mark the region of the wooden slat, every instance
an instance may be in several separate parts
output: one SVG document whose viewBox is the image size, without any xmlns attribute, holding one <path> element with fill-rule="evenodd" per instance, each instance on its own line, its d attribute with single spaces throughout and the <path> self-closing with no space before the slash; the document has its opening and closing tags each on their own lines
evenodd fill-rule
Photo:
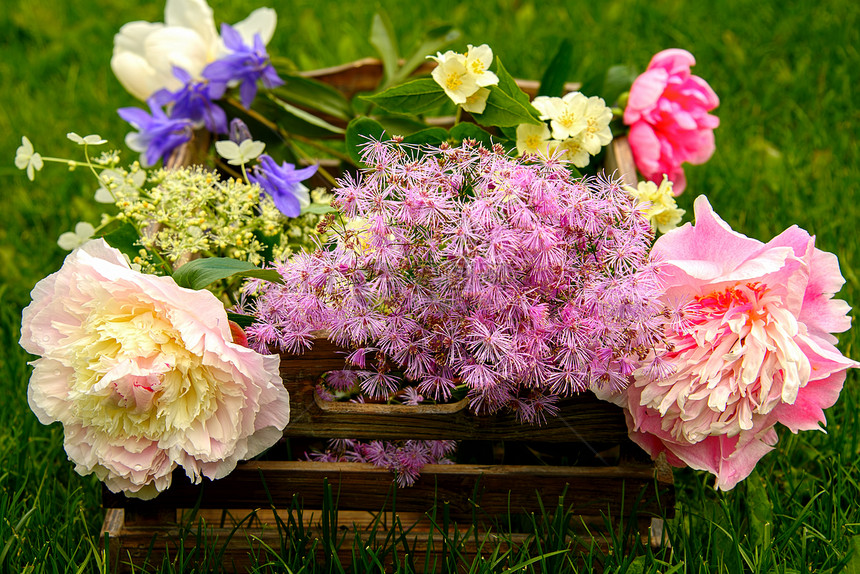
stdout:
<svg viewBox="0 0 860 574">
<path fill-rule="evenodd" d="M 628 433 L 622 410 L 616 406 L 599 400 L 590 393 L 584 393 L 561 402 L 559 416 L 549 417 L 543 425 L 520 424 L 512 413 L 502 412 L 489 416 L 478 416 L 470 413 L 466 399 L 454 404 L 408 406 L 328 402 L 320 399 L 313 390 L 324 372 L 343 368 L 344 351 L 325 339 L 317 339 L 312 349 L 299 356 L 282 355 L 281 376 L 291 396 L 291 420 L 285 430 L 285 436 L 367 439 L 387 439 L 525 440 L 560 443 L 587 443 L 603 445 L 625 441 Z"/>
</svg>

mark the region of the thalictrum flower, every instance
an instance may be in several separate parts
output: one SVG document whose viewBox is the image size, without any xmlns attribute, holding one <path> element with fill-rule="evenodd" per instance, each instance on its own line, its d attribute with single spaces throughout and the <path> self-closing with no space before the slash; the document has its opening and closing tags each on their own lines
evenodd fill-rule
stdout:
<svg viewBox="0 0 860 574">
<path fill-rule="evenodd" d="M 271 196 L 276 206 L 281 212 L 289 217 L 296 217 L 301 213 L 301 208 L 310 204 L 308 190 L 300 182 L 312 176 L 319 166 L 314 165 L 297 170 L 294 165 L 284 162 L 280 166 L 268 155 L 261 155 L 260 160 L 260 165 L 254 168 L 253 172 L 248 175 L 250 181 L 259 185 L 263 191 Z"/>
<path fill-rule="evenodd" d="M 69 251 L 73 250 L 87 242 L 93 235 L 95 231 L 94 226 L 87 222 L 80 222 L 76 224 L 74 232 L 63 232 L 58 239 L 57 244 L 63 249 Z"/>
<path fill-rule="evenodd" d="M 190 140 L 192 133 L 192 122 L 187 119 L 169 119 L 160 106 L 149 100 L 151 115 L 138 108 L 121 108 L 117 111 L 121 118 L 130 123 L 139 132 L 130 132 L 126 137 L 126 144 L 133 150 L 141 153 L 141 163 L 146 167 L 150 167 L 162 159 L 166 159 L 173 150 L 180 145 Z"/>
<path fill-rule="evenodd" d="M 239 145 L 229 140 L 219 141 L 215 143 L 216 151 L 232 165 L 240 165 L 247 164 L 261 154 L 265 148 L 265 143 L 249 139 L 245 139 Z"/>
<path fill-rule="evenodd" d="M 15 164 L 18 169 L 25 170 L 29 179 L 33 182 L 35 175 L 35 171 L 40 171 L 43 166 L 43 161 L 40 154 L 35 152 L 32 143 L 25 135 L 22 139 L 22 145 L 18 147 L 16 151 Z"/>
<path fill-rule="evenodd" d="M 173 71 L 174 76 L 183 83 L 182 87 L 174 92 L 165 88 L 156 92 L 152 97 L 156 104 L 162 106 L 170 105 L 170 119 L 190 119 L 196 127 L 205 126 L 208 131 L 215 133 L 227 133 L 227 119 L 224 110 L 212 101 L 223 96 L 224 86 L 215 85 L 202 82 L 195 82 L 190 74 L 178 66 L 174 66 Z"/>
<path fill-rule="evenodd" d="M 253 47 L 249 47 L 244 41 L 239 32 L 227 24 L 222 24 L 222 35 L 225 45 L 232 53 L 210 64 L 203 70 L 202 75 L 209 80 L 213 90 L 224 90 L 231 82 L 241 82 L 240 89 L 240 98 L 244 108 L 250 108 L 257 92 L 257 83 L 260 79 L 266 88 L 273 88 L 284 84 L 271 64 L 263 41 L 258 34 L 254 36 Z"/>
</svg>

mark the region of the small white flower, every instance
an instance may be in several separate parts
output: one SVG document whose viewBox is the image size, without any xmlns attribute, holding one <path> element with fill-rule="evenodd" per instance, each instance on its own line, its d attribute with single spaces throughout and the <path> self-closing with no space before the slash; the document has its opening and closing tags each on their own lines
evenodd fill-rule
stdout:
<svg viewBox="0 0 860 574">
<path fill-rule="evenodd" d="M 630 195 L 640 201 L 639 208 L 645 218 L 649 220 L 653 230 L 665 233 L 676 228 L 681 221 L 685 211 L 677 206 L 673 190 L 673 184 L 664 173 L 664 177 L 659 187 L 652 181 L 643 181 L 638 183 L 636 188 L 629 186 L 625 186 L 625 190 Z"/>
<path fill-rule="evenodd" d="M 108 142 L 102 138 L 98 134 L 92 134 L 82 137 L 74 132 L 67 133 L 67 138 L 73 142 L 79 145 L 101 145 Z"/>
<path fill-rule="evenodd" d="M 612 112 L 610 108 L 606 106 L 604 100 L 599 97 L 593 96 L 588 99 L 585 111 L 585 116 L 587 125 L 582 134 L 583 147 L 592 155 L 598 154 L 601 148 L 611 142 L 612 134 L 609 125 L 612 119 Z"/>
<path fill-rule="evenodd" d="M 462 105 L 462 109 L 470 113 L 481 114 L 485 111 L 487 100 L 491 91 L 486 88 L 478 88 L 478 90 L 468 97 Z"/>
<path fill-rule="evenodd" d="M 550 131 L 546 124 L 542 123 L 540 125 L 528 124 L 520 124 L 517 128 L 516 132 L 517 140 L 517 148 L 519 155 L 536 154 L 546 157 L 552 146 L 550 136 Z"/>
<path fill-rule="evenodd" d="M 219 141 L 215 143 L 216 150 L 220 156 L 227 160 L 230 165 L 243 165 L 258 157 L 265 150 L 265 143 L 247 139 L 238 144 L 229 140 Z"/>
<path fill-rule="evenodd" d="M 478 89 L 475 75 L 470 73 L 466 65 L 466 59 L 464 55 L 449 51 L 444 54 L 438 52 L 436 56 L 427 56 L 437 62 L 438 66 L 432 71 L 431 76 L 440 85 L 451 100 L 458 105 L 464 104 Z"/>
<path fill-rule="evenodd" d="M 15 164 L 18 169 L 25 170 L 30 181 L 34 181 L 35 171 L 40 171 L 43 166 L 43 161 L 40 154 L 35 152 L 32 143 L 25 135 L 22 139 L 22 145 L 18 147 L 16 151 Z"/>
<path fill-rule="evenodd" d="M 487 44 L 475 47 L 468 44 L 468 50 L 465 56 L 466 62 L 466 66 L 470 74 L 474 75 L 476 83 L 479 87 L 484 87 L 492 85 L 497 85 L 499 81 L 498 77 L 488 69 L 492 63 L 493 57 L 493 53 L 491 49 Z"/>
<path fill-rule="evenodd" d="M 553 138 L 561 140 L 578 136 L 588 126 L 586 112 L 588 97 L 578 92 L 571 92 L 561 98 L 551 97 L 536 98 L 532 105 L 542 114 L 540 119 L 550 119 Z"/>
<path fill-rule="evenodd" d="M 87 222 L 80 222 L 76 224 L 74 232 L 65 232 L 59 236 L 57 243 L 63 250 L 71 251 L 79 247 L 88 241 L 93 235 L 95 231 L 94 226 Z"/>
<path fill-rule="evenodd" d="M 590 154 L 585 148 L 581 137 L 564 139 L 556 148 L 563 153 L 562 158 L 570 162 L 578 168 L 586 167 L 590 161 Z"/>
</svg>

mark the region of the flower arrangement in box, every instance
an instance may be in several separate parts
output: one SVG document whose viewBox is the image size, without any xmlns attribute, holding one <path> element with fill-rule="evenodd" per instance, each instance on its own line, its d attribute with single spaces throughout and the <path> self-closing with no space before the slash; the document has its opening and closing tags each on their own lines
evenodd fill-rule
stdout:
<svg viewBox="0 0 860 574">
<path fill-rule="evenodd" d="M 369 95 L 348 94 L 273 62 L 265 48 L 276 29 L 276 12 L 263 7 L 241 22 L 216 29 L 213 13 L 203 0 L 168 0 L 164 23 L 132 22 L 117 33 L 111 66 L 121 84 L 149 108 L 121 108 L 118 115 L 133 127 L 125 142 L 141 159 L 125 167 L 116 152 L 91 155 L 101 137 L 68 135 L 84 149 L 84 162 L 41 156 L 25 136 L 15 161 L 32 180 L 47 161 L 87 166 L 100 181 L 95 200 L 112 205 L 97 226 L 84 222 L 58 239 L 71 253 L 61 269 L 38 283 L 23 317 L 21 345 L 36 356 L 28 398 L 41 423 L 63 422 L 68 455 L 82 474 L 95 473 L 113 490 L 148 499 L 169 486 L 171 473 L 179 465 L 193 481 L 219 478 L 274 444 L 289 421 L 289 398 L 277 375 L 279 353 L 302 353 L 320 333 L 348 350 L 347 368 L 329 373 L 317 390 L 325 399 L 417 404 L 467 397 L 475 413 L 513 411 L 523 424 L 539 424 L 553 415 L 559 398 L 591 391 L 625 409 L 632 439 L 652 455 L 713 473 L 720 488 L 733 488 L 775 444 L 777 422 L 795 431 L 819 428 L 854 362 L 837 351 L 835 334 L 849 329 L 848 305 L 834 298 L 843 282 L 835 256 L 815 247 L 814 238 L 794 226 L 766 244 L 734 232 L 701 196 L 695 203 L 695 222 L 677 228 L 684 214 L 673 200 L 686 186 L 682 164 L 704 162 L 713 154 L 718 98 L 704 80 L 692 74 L 693 56 L 676 48 L 657 53 L 641 76 L 611 70 L 602 95 L 564 90 L 569 46 L 563 44 L 534 94 L 526 94 L 488 45 L 467 45 L 465 52 L 442 51 L 460 35 L 450 28 L 435 30 L 412 57 L 400 59 L 384 16 L 375 17 L 372 42 L 382 55 L 382 79 Z M 423 463 L 446 461 L 455 445 L 448 442 L 340 442 L 310 458 L 365 460 L 394 469 L 402 486 L 414 483 Z M 644 181 L 628 186 L 603 169 L 606 145 L 625 136 Z M 327 183 L 331 191 L 304 186 L 311 176 Z"/>
</svg>

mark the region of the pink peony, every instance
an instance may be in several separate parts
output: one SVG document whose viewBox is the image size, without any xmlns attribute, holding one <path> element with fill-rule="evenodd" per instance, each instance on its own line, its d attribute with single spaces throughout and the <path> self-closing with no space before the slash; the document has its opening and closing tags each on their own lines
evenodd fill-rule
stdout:
<svg viewBox="0 0 860 574">
<path fill-rule="evenodd" d="M 665 452 L 670 463 L 708 471 L 717 476 L 717 488 L 730 489 L 751 472 L 757 461 L 776 444 L 775 423 L 782 423 L 793 431 L 818 429 L 825 420 L 823 410 L 835 404 L 849 368 L 859 366 L 836 350 L 833 334 L 850 328 L 849 305 L 832 297 L 844 283 L 836 256 L 814 248 L 814 238 L 795 225 L 765 244 L 735 232 L 713 212 L 704 195 L 695 200 L 696 223 L 670 232 L 656 241 L 652 252 L 660 264 L 665 286 L 664 303 L 673 310 L 666 331 L 666 352 L 654 359 L 625 392 L 630 437 L 653 456 Z"/>
<path fill-rule="evenodd" d="M 718 97 L 704 79 L 690 74 L 690 67 L 695 64 L 695 59 L 689 52 L 679 49 L 668 49 L 660 52 L 653 57 L 646 71 L 635 80 L 630 90 L 628 103 L 624 113 L 624 123 L 630 126 L 629 140 L 637 167 L 645 178 L 658 184 L 662 181 L 664 173 L 673 182 L 675 194 L 679 195 L 687 185 L 681 163 L 702 164 L 710 158 L 715 149 L 713 131 L 719 124 L 719 118 L 707 113 L 719 105 Z"/>
<path fill-rule="evenodd" d="M 81 475 L 95 473 L 113 491 L 149 500 L 170 485 L 172 472 L 179 464 L 193 482 L 224 477 L 234 469 L 238 460 L 254 456 L 276 443 L 289 419 L 289 397 L 279 377 L 279 357 L 262 355 L 231 342 L 230 328 L 222 303 L 209 292 L 181 288 L 170 278 L 142 274 L 131 269 L 121 253 L 99 238 L 70 253 L 61 269 L 38 283 L 32 291 L 33 302 L 23 311 L 21 346 L 37 356 L 28 391 L 29 405 L 43 424 L 61 421 L 65 429 L 65 450 Z"/>
</svg>

